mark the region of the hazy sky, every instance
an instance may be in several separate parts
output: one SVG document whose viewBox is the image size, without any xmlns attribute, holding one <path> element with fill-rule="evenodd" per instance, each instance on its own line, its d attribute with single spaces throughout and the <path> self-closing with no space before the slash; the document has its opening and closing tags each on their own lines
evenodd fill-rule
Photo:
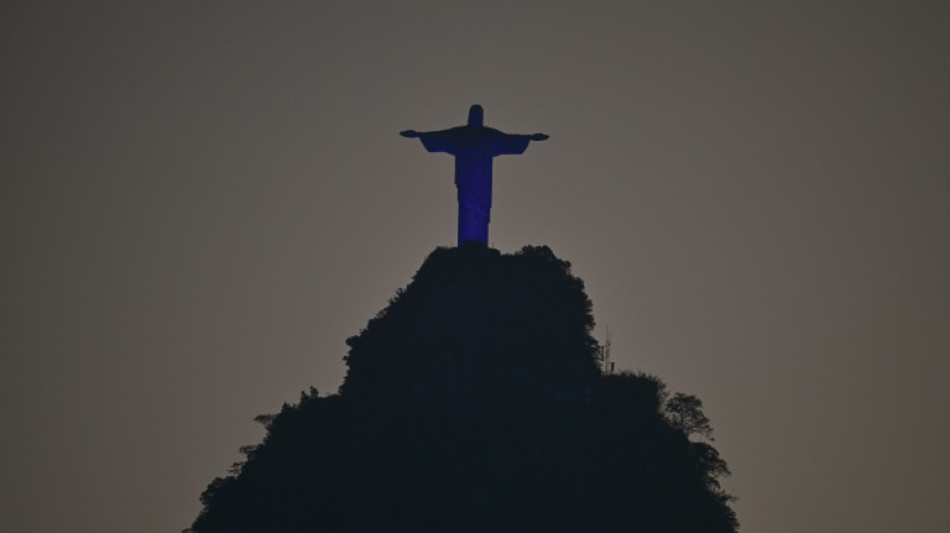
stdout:
<svg viewBox="0 0 950 533">
<path fill-rule="evenodd" d="M 599 339 L 609 325 L 618 366 L 655 373 L 676 390 L 700 395 L 716 431 L 716 445 L 734 472 L 725 485 L 741 498 L 736 507 L 744 532 L 949 532 L 950 460 L 950 4 L 944 1 L 432 2 L 49 2 L 31 0 L 0 5 L 0 290 L 0 531 L 162 533 L 187 527 L 198 511 L 200 491 L 264 434 L 253 416 L 276 411 L 310 385 L 334 393 L 344 374 L 345 343 L 408 281 L 431 249 L 454 243 L 456 209 L 451 157 L 425 153 L 418 141 L 398 137 L 401 129 L 439 129 L 464 123 L 470 104 L 483 104 L 488 125 L 513 133 L 548 133 L 522 156 L 496 159 L 491 241 L 503 252 L 543 243 L 573 264 L 593 300 Z"/>
</svg>

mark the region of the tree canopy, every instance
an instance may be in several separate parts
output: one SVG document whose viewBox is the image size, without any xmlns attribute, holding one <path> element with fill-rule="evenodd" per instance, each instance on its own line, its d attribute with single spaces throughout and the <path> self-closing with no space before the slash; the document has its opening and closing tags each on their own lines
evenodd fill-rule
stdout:
<svg viewBox="0 0 950 533">
<path fill-rule="evenodd" d="M 284 405 L 278 414 L 257 417 L 268 431 L 261 445 L 242 447 L 247 459 L 233 467 L 230 475 L 213 480 L 201 497 L 203 509 L 189 530 L 195 533 L 233 532 L 498 531 L 532 531 L 735 532 L 738 526 L 728 495 L 718 482 L 729 470 L 710 443 L 712 430 L 698 397 L 669 393 L 658 378 L 643 374 L 601 372 L 601 349 L 591 334 L 594 323 L 583 282 L 546 247 L 527 247 L 514 254 L 503 254 L 481 245 L 434 250 L 409 284 L 357 335 L 348 340 L 347 375 L 337 394 L 320 397 L 312 388 L 294 405 Z"/>
</svg>

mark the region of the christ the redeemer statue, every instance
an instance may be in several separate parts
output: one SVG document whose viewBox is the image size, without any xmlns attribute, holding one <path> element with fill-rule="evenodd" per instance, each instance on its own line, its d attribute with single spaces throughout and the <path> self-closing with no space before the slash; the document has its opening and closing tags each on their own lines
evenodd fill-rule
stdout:
<svg viewBox="0 0 950 533">
<path fill-rule="evenodd" d="M 458 245 L 473 241 L 487 245 L 492 193 L 492 158 L 499 155 L 520 154 L 525 151 L 530 141 L 545 141 L 549 136 L 539 133 L 528 135 L 509 134 L 483 126 L 483 109 L 479 104 L 470 107 L 467 125 L 431 132 L 418 132 L 411 130 L 401 132 L 402 136 L 412 138 L 418 137 L 429 152 L 445 152 L 455 157 L 455 182 L 458 192 L 459 213 L 458 224 Z"/>
</svg>

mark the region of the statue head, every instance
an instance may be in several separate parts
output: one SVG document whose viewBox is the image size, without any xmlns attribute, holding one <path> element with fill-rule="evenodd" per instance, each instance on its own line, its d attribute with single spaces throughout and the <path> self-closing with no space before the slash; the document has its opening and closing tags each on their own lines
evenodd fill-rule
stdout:
<svg viewBox="0 0 950 533">
<path fill-rule="evenodd" d="M 468 121 L 467 126 L 482 127 L 484 114 L 483 109 L 481 105 L 476 104 L 471 106 L 469 113 Z"/>
</svg>

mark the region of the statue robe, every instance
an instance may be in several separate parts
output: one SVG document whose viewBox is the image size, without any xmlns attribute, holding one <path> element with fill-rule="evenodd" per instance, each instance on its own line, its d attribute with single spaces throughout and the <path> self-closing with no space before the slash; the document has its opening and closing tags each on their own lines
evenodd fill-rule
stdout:
<svg viewBox="0 0 950 533">
<path fill-rule="evenodd" d="M 524 153 L 531 140 L 529 135 L 507 134 L 492 128 L 466 125 L 445 130 L 419 133 L 419 138 L 428 152 L 445 152 L 455 157 L 455 182 L 458 192 L 459 213 L 458 224 L 458 245 L 473 241 L 488 245 L 488 226 L 490 222 L 490 216 L 492 189 L 492 158 L 499 155 L 512 155 Z"/>
</svg>

